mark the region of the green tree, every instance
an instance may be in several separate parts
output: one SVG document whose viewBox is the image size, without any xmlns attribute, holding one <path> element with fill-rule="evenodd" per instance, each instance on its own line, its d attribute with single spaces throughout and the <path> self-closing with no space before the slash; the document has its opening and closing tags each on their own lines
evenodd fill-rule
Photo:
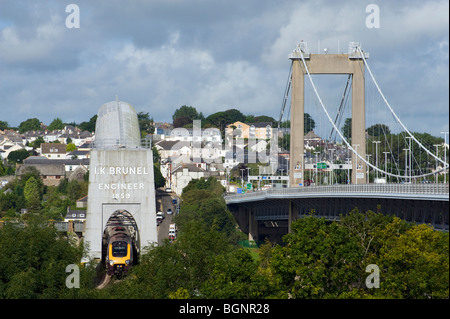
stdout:
<svg viewBox="0 0 450 319">
<path fill-rule="evenodd" d="M 20 133 L 24 133 L 28 131 L 39 130 L 41 129 L 41 124 L 40 120 L 36 118 L 31 118 L 33 119 L 27 119 L 27 120 L 20 123 L 19 126 L 19 131 Z"/>
<path fill-rule="evenodd" d="M 390 134 L 390 130 L 388 126 L 384 124 L 375 124 L 366 129 L 368 134 L 369 135 L 373 137 L 378 137 L 388 135 Z"/>
<path fill-rule="evenodd" d="M 149 117 L 149 113 L 139 112 L 137 115 L 140 129 L 141 133 L 145 131 L 145 135 L 149 133 L 153 133 L 154 131 L 154 123 L 153 118 L 151 118 Z"/>
<path fill-rule="evenodd" d="M 42 143 L 45 143 L 45 141 L 43 137 L 42 136 L 38 136 L 33 142 L 32 146 L 34 150 L 35 149 L 40 148 Z"/>
<path fill-rule="evenodd" d="M 346 139 L 351 139 L 352 131 L 352 119 L 350 118 L 346 118 L 344 122 L 344 124 L 341 131 L 343 135 Z"/>
<path fill-rule="evenodd" d="M 68 294 L 65 282 L 67 274 L 65 270 L 67 265 L 79 263 L 83 253 L 83 246 L 77 247 L 71 245 L 54 227 L 50 227 L 36 218 L 29 218 L 26 227 L 18 227 L 13 223 L 9 223 L 0 229 L 0 254 L 2 262 L 0 262 L 0 299 L 7 298 L 58 298 Z M 81 292 L 70 292 L 77 294 Z"/>
<path fill-rule="evenodd" d="M 184 105 L 177 109 L 176 109 L 172 117 L 172 118 L 175 122 L 176 119 L 185 117 L 189 118 L 191 122 L 198 119 L 203 120 L 204 118 L 202 112 L 198 113 L 196 108 L 191 106 Z"/>
<path fill-rule="evenodd" d="M 166 181 L 164 177 L 163 177 L 159 168 L 159 163 L 155 163 L 157 164 L 154 164 L 154 172 L 155 188 L 159 188 L 164 186 Z"/>
<path fill-rule="evenodd" d="M 80 123 L 79 128 L 84 131 L 95 132 L 96 122 L 98 116 L 97 114 L 93 116 L 92 116 L 89 121 Z"/>
<path fill-rule="evenodd" d="M 62 120 L 58 117 L 51 122 L 47 129 L 50 131 L 59 130 L 64 129 L 65 125 Z"/>
<path fill-rule="evenodd" d="M 7 121 L 0 121 L 0 130 L 4 130 L 9 129 L 9 125 Z"/>
<path fill-rule="evenodd" d="M 67 144 L 66 148 L 66 152 L 71 152 L 77 149 L 76 148 L 76 147 L 74 143 L 70 143 L 68 144 Z"/>
<path fill-rule="evenodd" d="M 30 155 L 30 153 L 25 149 L 21 149 L 14 151 L 10 152 L 7 158 L 9 163 L 12 164 L 22 164 L 24 159 L 28 158 Z"/>
<path fill-rule="evenodd" d="M 27 207 L 31 212 L 35 212 L 39 211 L 40 207 L 41 199 L 39 187 L 38 183 L 32 175 L 26 182 L 24 190 L 24 194 Z"/>
<path fill-rule="evenodd" d="M 304 113 L 304 134 L 306 134 L 314 129 L 316 125 L 314 120 L 310 115 L 309 113 Z"/>
</svg>

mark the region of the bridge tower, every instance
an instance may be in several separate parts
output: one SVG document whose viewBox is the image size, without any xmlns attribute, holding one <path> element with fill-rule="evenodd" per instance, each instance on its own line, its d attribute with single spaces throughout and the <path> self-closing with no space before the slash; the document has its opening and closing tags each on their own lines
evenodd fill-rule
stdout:
<svg viewBox="0 0 450 319">
<path fill-rule="evenodd" d="M 292 61 L 291 115 L 290 154 L 290 187 L 297 187 L 304 184 L 304 177 L 303 173 L 304 163 L 304 77 L 307 72 L 304 66 L 301 56 L 305 59 L 308 70 L 310 74 L 352 74 L 352 129 L 351 142 L 352 146 L 363 159 L 366 155 L 365 138 L 365 93 L 364 70 L 364 62 L 357 49 L 358 43 L 350 43 L 348 54 L 309 54 L 307 47 L 306 42 L 301 42 L 289 57 Z M 366 176 L 366 164 L 354 154 L 352 152 L 352 184 L 363 184 L 367 183 Z M 368 59 L 368 53 L 364 52 L 364 57 Z"/>
<path fill-rule="evenodd" d="M 85 240 L 89 245 L 89 258 L 100 259 L 102 251 L 102 236 L 108 221 L 113 214 L 118 211 L 127 211 L 133 220 L 139 234 L 137 251 L 157 241 L 155 191 L 153 165 L 153 156 L 151 148 L 142 146 L 138 120 L 136 112 L 131 105 L 116 99 L 101 106 L 99 110 L 96 125 L 96 139 L 91 153 L 89 173 L 88 206 L 87 210 Z"/>
</svg>

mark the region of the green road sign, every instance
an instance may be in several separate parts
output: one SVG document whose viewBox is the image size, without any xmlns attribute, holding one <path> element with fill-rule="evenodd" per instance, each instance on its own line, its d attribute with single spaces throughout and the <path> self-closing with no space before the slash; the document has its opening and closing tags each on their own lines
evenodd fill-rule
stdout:
<svg viewBox="0 0 450 319">
<path fill-rule="evenodd" d="M 252 188 L 252 183 L 247 183 L 246 185 L 246 189 L 251 190 Z"/>
<path fill-rule="evenodd" d="M 317 163 L 317 168 L 320 169 L 325 169 L 327 168 L 327 164 L 324 162 L 321 162 Z"/>
</svg>

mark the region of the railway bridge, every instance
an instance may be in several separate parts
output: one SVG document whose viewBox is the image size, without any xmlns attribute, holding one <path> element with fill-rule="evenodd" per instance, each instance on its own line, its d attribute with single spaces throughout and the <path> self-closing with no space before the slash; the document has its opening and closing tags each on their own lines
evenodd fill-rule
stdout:
<svg viewBox="0 0 450 319">
<path fill-rule="evenodd" d="M 345 215 L 356 207 L 361 211 L 366 211 L 370 210 L 388 215 L 394 215 L 408 222 L 431 224 L 436 230 L 449 231 L 449 184 L 364 184 L 360 185 L 350 184 L 348 185 L 316 186 L 273 189 L 224 196 L 227 206 L 235 217 L 241 229 L 249 235 L 249 240 L 262 241 L 266 237 L 273 241 L 280 241 L 282 236 L 288 233 L 292 222 L 310 214 L 330 220 L 339 220 L 340 215 Z"/>
</svg>

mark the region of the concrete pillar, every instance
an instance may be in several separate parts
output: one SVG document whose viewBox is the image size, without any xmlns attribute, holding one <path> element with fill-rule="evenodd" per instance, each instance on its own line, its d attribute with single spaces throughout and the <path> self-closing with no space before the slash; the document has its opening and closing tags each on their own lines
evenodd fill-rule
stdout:
<svg viewBox="0 0 450 319">
<path fill-rule="evenodd" d="M 248 208 L 249 216 L 249 227 L 248 240 L 251 241 L 258 241 L 258 223 L 256 219 L 255 218 L 255 214 L 254 209 Z"/>
<path fill-rule="evenodd" d="M 358 145 L 357 150 L 358 154 L 363 158 L 366 159 L 365 118 L 365 93 L 364 70 L 364 62 L 358 58 L 352 61 L 351 59 L 353 68 L 352 91 L 352 134 L 351 145 Z M 363 184 L 367 183 L 366 164 L 354 154 L 352 152 L 352 184 Z M 359 178 L 356 182 L 356 175 L 357 171 L 362 178 Z M 352 146 L 355 150 L 357 148 Z"/>
<path fill-rule="evenodd" d="M 298 206 L 293 200 L 290 200 L 289 203 L 288 222 L 288 233 L 291 233 L 291 226 L 292 222 L 296 221 L 298 218 L 299 211 Z"/>
<path fill-rule="evenodd" d="M 304 151 L 304 73 L 302 65 L 302 61 L 294 58 L 292 68 L 292 78 L 291 101 L 291 117 L 290 140 L 290 160 L 289 167 L 290 187 L 300 187 L 299 183 L 303 185 L 303 180 L 304 176 L 299 177 L 302 173 L 302 167 L 304 163 L 302 163 Z"/>
<path fill-rule="evenodd" d="M 364 63 L 362 59 L 354 58 L 349 58 L 349 54 L 310 54 L 305 59 L 310 74 L 353 74 L 352 87 L 352 136 L 351 145 L 358 145 L 357 150 L 361 157 L 365 159 L 366 154 L 365 137 L 365 100 Z M 291 187 L 299 186 L 299 183 L 303 184 L 303 178 L 295 178 L 301 171 L 295 170 L 296 164 L 303 164 L 301 158 L 304 151 L 304 78 L 306 71 L 303 65 L 303 61 L 297 55 L 293 54 L 290 58 L 293 62 L 292 67 L 291 110 L 290 169 L 290 183 Z M 352 183 L 366 184 L 366 165 L 354 154 L 352 157 Z M 359 174 L 360 178 L 356 181 L 357 171 L 362 174 Z"/>
</svg>

